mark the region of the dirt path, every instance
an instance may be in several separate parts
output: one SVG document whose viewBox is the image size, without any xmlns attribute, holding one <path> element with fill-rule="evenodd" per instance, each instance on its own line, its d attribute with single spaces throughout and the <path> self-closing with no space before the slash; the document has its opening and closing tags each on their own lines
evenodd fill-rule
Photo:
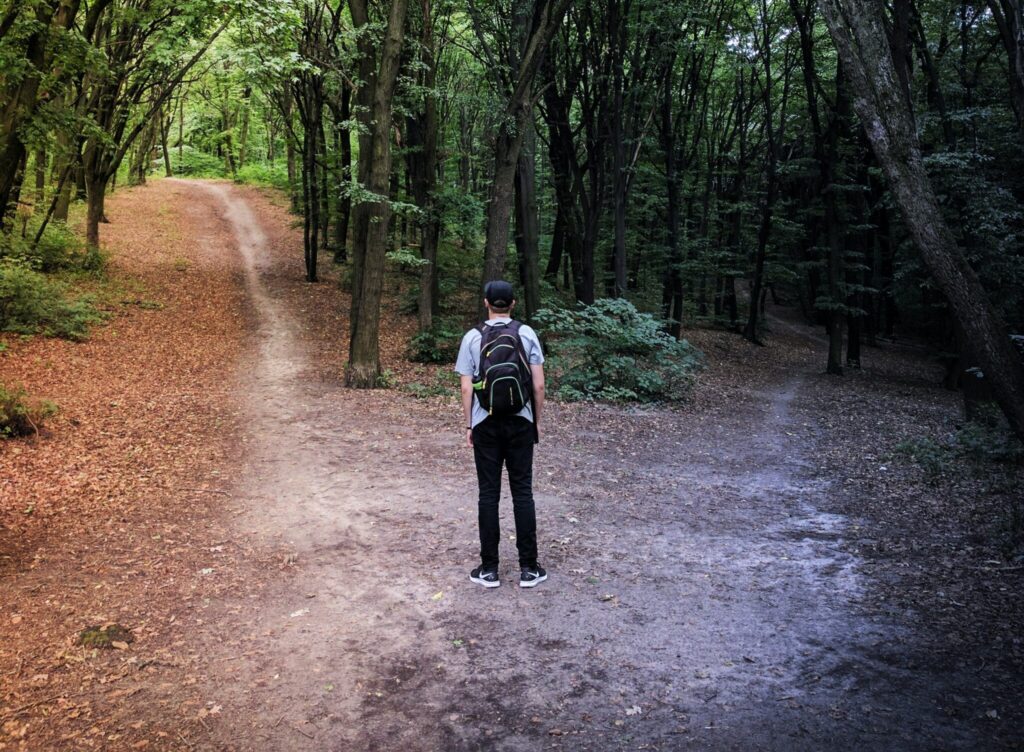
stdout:
<svg viewBox="0 0 1024 752">
<path fill-rule="evenodd" d="M 223 614 L 211 644 L 206 692 L 216 706 L 211 746 L 241 749 L 811 749 L 976 748 L 972 731 L 941 715 L 934 685 L 911 673 L 897 655 L 912 636 L 897 620 L 867 619 L 857 605 L 868 587 L 846 542 L 857 523 L 827 511 L 835 483 L 814 470 L 817 429 L 792 413 L 805 377 L 799 373 L 727 404 L 687 413 L 554 406 L 536 468 L 542 559 L 552 579 L 534 592 L 513 586 L 511 525 L 506 522 L 502 589 L 484 593 L 467 581 L 477 543 L 471 461 L 450 421 L 420 403 L 387 392 L 351 393 L 317 377 L 295 312 L 269 292 L 265 281 L 276 263 L 250 207 L 228 186 L 196 185 L 212 201 L 220 202 L 236 236 L 249 294 L 258 312 L 258 346 L 242 369 L 249 419 L 248 460 L 234 492 L 242 507 L 236 534 L 249 545 L 275 548 L 295 571 L 255 599 L 245 592 L 214 606 Z"/>
</svg>

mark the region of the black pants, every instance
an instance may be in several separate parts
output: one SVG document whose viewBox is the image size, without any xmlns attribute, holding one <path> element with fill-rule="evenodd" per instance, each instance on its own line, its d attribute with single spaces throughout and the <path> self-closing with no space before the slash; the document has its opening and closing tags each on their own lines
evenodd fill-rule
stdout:
<svg viewBox="0 0 1024 752">
<path fill-rule="evenodd" d="M 500 538 L 499 511 L 502 465 L 507 466 L 513 504 L 520 567 L 537 567 L 536 517 L 532 489 L 532 466 L 535 434 L 533 424 L 525 418 L 516 416 L 501 418 L 491 416 L 473 428 L 474 453 L 479 485 L 479 522 L 482 565 L 486 568 L 497 568 L 499 561 L 499 542 Z"/>
</svg>

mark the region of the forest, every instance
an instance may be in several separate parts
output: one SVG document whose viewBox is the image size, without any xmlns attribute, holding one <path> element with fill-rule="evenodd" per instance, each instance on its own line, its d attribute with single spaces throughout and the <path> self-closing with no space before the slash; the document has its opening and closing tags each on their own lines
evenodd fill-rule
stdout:
<svg viewBox="0 0 1024 752">
<path fill-rule="evenodd" d="M 333 488 L 318 445 L 301 443 L 326 424 L 290 405 L 275 417 L 265 407 L 228 409 L 240 392 L 285 405 L 279 378 L 304 357 L 310 370 L 289 387 L 298 404 L 343 405 L 356 420 L 391 420 L 390 399 L 447 400 L 456 390 L 449 376 L 463 332 L 479 320 L 483 284 L 508 279 L 518 293 L 514 316 L 538 329 L 549 355 L 550 390 L 565 425 L 607 422 L 609 445 L 575 444 L 595 449 L 592 470 L 606 480 L 607 464 L 631 464 L 614 446 L 646 447 L 645 411 L 666 409 L 673 439 L 719 421 L 753 445 L 679 445 L 713 463 L 687 471 L 702 482 L 731 466 L 779 465 L 783 497 L 799 474 L 759 431 L 764 409 L 780 436 L 816 424 L 814 461 L 860 479 L 840 456 L 882 457 L 890 443 L 920 467 L 906 491 L 925 506 L 900 508 L 900 491 L 874 485 L 885 525 L 944 514 L 923 501 L 937 496 L 971 516 L 962 495 L 995 499 L 1001 539 L 1001 558 L 976 560 L 969 569 L 1013 577 L 1024 559 L 1024 512 L 1016 482 L 1024 436 L 1024 3 L 1017 0 L 294 0 L 5 0 L 0 7 L 0 457 L 10 481 L 0 480 L 0 551 L 17 572 L 22 532 L 105 440 L 75 438 L 80 421 L 130 398 L 84 388 L 52 403 L 45 384 L 94 358 L 99 368 L 135 316 L 143 355 L 117 352 L 127 370 L 137 356 L 157 379 L 163 353 L 177 353 L 157 394 L 196 401 L 158 420 L 154 398 L 140 399 L 123 435 L 143 436 L 160 424 L 189 447 L 212 427 L 231 438 L 236 415 L 250 408 L 259 442 L 292 421 L 310 430 L 278 437 L 288 463 L 310 466 L 279 496 L 297 495 L 321 468 L 315 488 Z M 409 748 L 489 748 L 486 739 L 441 728 L 427 743 L 379 721 L 374 738 L 404 739 Z M 134 500 L 154 494 L 125 462 L 152 442 L 134 438 L 83 497 L 122 474 Z M 278 364 L 225 391 L 194 396 L 248 353 Z M 356 437 L 375 430 L 361 422 L 329 435 L 355 453 L 351 472 L 385 473 Z M 37 706 L 33 694 L 4 697 L 0 717 L 11 740 Z M 174 476 L 160 487 L 204 494 L 201 508 L 237 490 Z M 705 748 L 793 748 L 767 733 L 706 743 Z M 1004 742 L 1024 727 L 1020 717 L 982 708 Z M 925 749 L 942 735 L 939 721 L 920 720 L 923 732 L 902 748 Z M 229 448 L 193 455 L 196 475 L 230 459 Z M 985 455 L 963 484 L 949 452 Z M 925 417 L 920 424 L 885 428 L 914 399 Z M 701 384 L 715 384 L 711 423 L 685 422 L 705 405 Z M 211 259 L 236 247 L 247 265 L 228 274 Z M 544 739 L 571 749 L 565 725 L 543 722 Z M 896 748 L 863 739 L 847 728 L 848 749 Z M 411 409 L 425 438 L 443 421 Z M 1020 661 L 1019 623 L 1001 661 Z M 775 386 L 748 404 L 743 388 L 770 382 Z M 970 749 L 982 738 L 965 731 L 949 748 Z M 154 478 L 187 466 L 153 459 Z M 561 477 L 570 454 L 561 448 L 548 476 Z M 955 449 L 923 435 L 940 423 Z M 735 492 L 768 499 L 773 482 Z M 59 439 L 77 443 L 68 451 L 36 449 Z M 668 721 L 643 738 L 667 743 Z M 292 744 L 322 732 L 299 724 Z M 614 736 L 598 738 L 595 749 L 623 748 Z M 814 418 L 793 417 L 802 403 L 817 405 Z M 441 641 L 461 649 L 468 637 L 453 632 Z M 209 732 L 203 706 L 192 733 Z M 993 598 L 1019 595 L 1018 579 Z M 421 463 L 440 449 L 418 444 Z M 676 455 L 651 448 L 650 463 Z M 110 377 L 129 393 L 144 387 Z M 628 723 L 649 706 L 637 700 Z M 370 742 L 344 736 L 354 750 Z"/>
<path fill-rule="evenodd" d="M 521 284 L 521 315 L 529 321 L 538 310 L 618 297 L 656 315 L 675 338 L 689 322 L 709 322 L 761 342 L 766 298 L 796 306 L 829 337 L 827 372 L 859 367 L 862 347 L 899 335 L 920 338 L 948 365 L 947 386 L 956 388 L 967 368 L 978 367 L 1019 434 L 1024 377 L 1006 335 L 1024 329 L 1021 259 L 1021 134 L 1024 122 L 1024 51 L 1018 5 L 1010 0 L 958 4 L 900 0 L 888 11 L 806 2 L 623 2 L 602 3 L 264 3 L 255 9 L 223 3 L 12 2 L 3 18 L 4 101 L 0 192 L 6 235 L 30 232 L 37 247 L 49 225 L 66 221 L 73 199 L 86 203 L 86 242 L 98 246 L 106 196 L 118 184 L 142 184 L 150 174 L 233 178 L 281 187 L 303 219 L 305 277 L 315 283 L 323 264 L 345 264 L 353 298 L 348 384 L 373 387 L 379 379 L 380 302 L 389 261 L 420 272 L 416 309 L 421 345 L 449 336 L 474 308 L 454 294 L 471 278 L 511 275 Z"/>
</svg>

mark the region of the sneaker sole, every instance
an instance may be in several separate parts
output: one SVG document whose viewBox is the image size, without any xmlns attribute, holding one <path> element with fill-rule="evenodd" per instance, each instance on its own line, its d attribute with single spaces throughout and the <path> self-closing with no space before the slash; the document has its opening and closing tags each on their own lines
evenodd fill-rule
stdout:
<svg viewBox="0 0 1024 752">
<path fill-rule="evenodd" d="M 520 581 L 519 586 L 523 588 L 532 588 L 547 580 L 547 575 L 545 574 L 535 579 L 528 581 Z"/>
<path fill-rule="evenodd" d="M 485 588 L 491 589 L 492 588 L 496 588 L 500 586 L 500 581 L 489 581 L 478 578 L 471 577 L 470 578 L 471 582 L 479 585 Z"/>
</svg>

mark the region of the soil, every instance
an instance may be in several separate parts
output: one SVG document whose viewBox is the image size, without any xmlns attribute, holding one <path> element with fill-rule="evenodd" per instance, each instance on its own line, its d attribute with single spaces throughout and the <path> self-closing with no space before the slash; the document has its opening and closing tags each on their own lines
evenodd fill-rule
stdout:
<svg viewBox="0 0 1024 752">
<path fill-rule="evenodd" d="M 416 399 L 400 390 L 352 391 L 340 387 L 347 331 L 347 298 L 330 268 L 317 286 L 302 282 L 301 241 L 276 197 L 225 183 L 162 180 L 110 200 L 115 267 L 128 274 L 167 240 L 145 214 L 159 205 L 189 244 L 190 276 L 163 267 L 153 278 L 176 304 L 134 322 L 148 337 L 134 354 L 105 349 L 109 330 L 83 346 L 26 344 L 3 361 L 39 362 L 33 347 L 60 347 L 112 375 L 146 370 L 162 400 L 197 394 L 186 412 L 146 419 L 157 442 L 209 448 L 202 460 L 156 467 L 162 491 L 134 501 L 104 537 L 74 525 L 74 510 L 53 510 L 44 532 L 21 520 L 33 543 L 14 545 L 6 538 L 0 640 L 0 749 L 469 750 L 1021 749 L 1023 743 L 1020 571 L 998 559 L 1000 508 L 1016 499 L 1016 469 L 998 484 L 964 469 L 937 487 L 891 453 L 899 439 L 951 430 L 959 419 L 956 397 L 939 389 L 933 367 L 911 348 L 868 349 L 863 370 L 843 379 L 824 376 L 822 339 L 783 308 L 774 310 L 769 348 L 750 345 L 730 332 L 690 331 L 709 362 L 690 404 L 675 410 L 552 404 L 546 412 L 534 470 L 541 559 L 551 578 L 533 591 L 518 588 L 510 504 L 503 504 L 502 588 L 483 590 L 467 580 L 477 549 L 474 471 L 454 396 Z M 50 437 L 12 444 L 20 459 L 7 467 L 58 484 L 91 455 L 60 455 L 60 444 L 75 426 L 57 422 Z M 403 362 L 402 347 L 414 323 L 389 299 L 385 312 L 384 364 L 405 379 L 423 377 Z M 137 638 L 127 649 L 100 652 L 70 647 L 82 627 L 118 621 Z M 160 361 L 168 343 L 216 334 L 214 352 Z M 44 381 L 26 365 L 18 372 L 35 392 L 72 395 L 75 374 Z M 6 529 L 32 486 L 3 486 Z M 98 454 L 93 472 L 126 474 Z"/>
</svg>

